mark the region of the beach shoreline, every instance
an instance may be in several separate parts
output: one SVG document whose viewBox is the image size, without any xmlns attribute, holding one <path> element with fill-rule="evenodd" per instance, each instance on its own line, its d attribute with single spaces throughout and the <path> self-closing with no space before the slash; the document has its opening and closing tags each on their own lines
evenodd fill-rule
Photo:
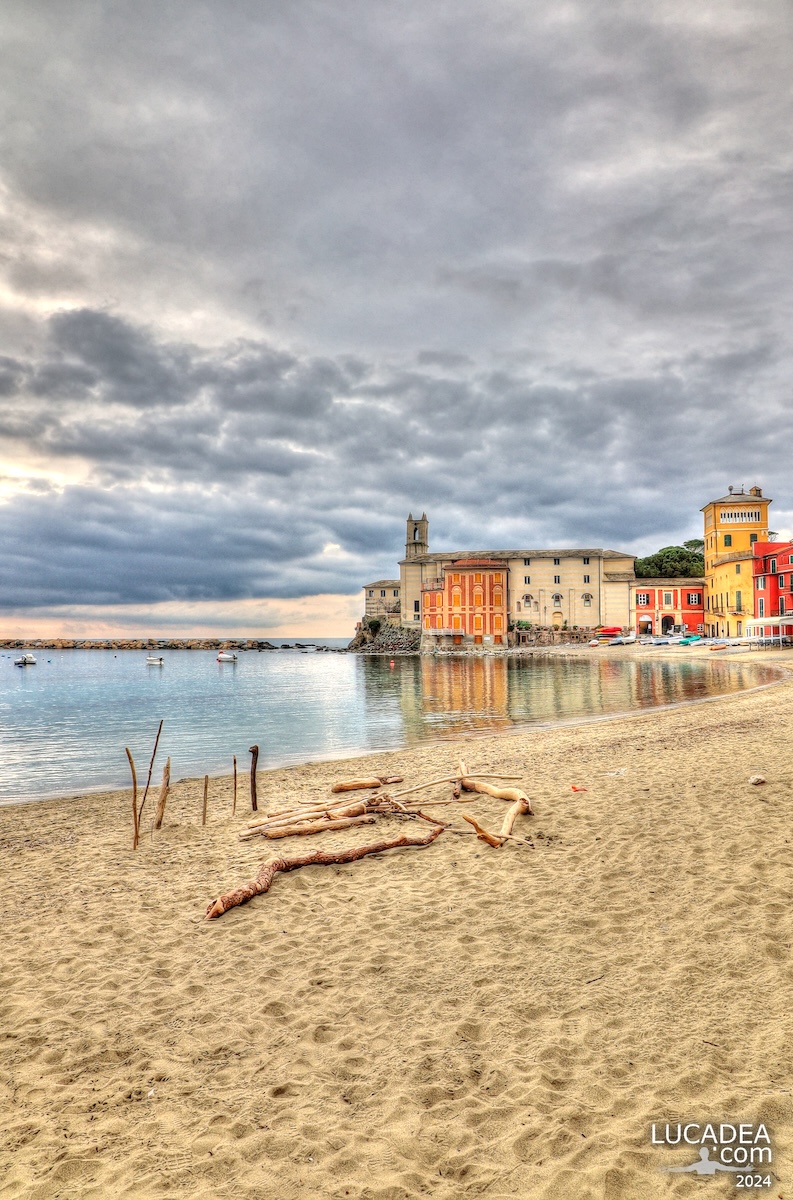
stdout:
<svg viewBox="0 0 793 1200">
<path fill-rule="evenodd" d="M 239 841 L 250 817 L 247 773 L 240 772 L 235 818 L 228 776 L 210 780 L 208 823 L 201 826 L 202 779 L 175 783 L 161 832 L 148 828 L 155 797 L 147 801 L 141 844 L 133 854 L 130 790 L 0 807 L 4 986 L 0 998 L 4 1051 L 0 1074 L 0 1197 L 82 1197 L 351 1197 L 358 1200 L 458 1197 L 641 1200 L 693 1194 L 697 1179 L 660 1171 L 697 1157 L 650 1143 L 652 1121 L 766 1121 L 773 1137 L 774 1195 L 788 1196 L 791 1154 L 791 900 L 793 768 L 787 733 L 793 713 L 793 652 L 752 652 L 745 657 L 787 673 L 776 684 L 687 704 L 553 726 L 520 728 L 258 773 L 259 810 L 329 797 L 332 782 L 362 774 L 402 774 L 406 786 L 455 771 L 460 756 L 473 768 L 519 775 L 536 811 L 515 827 L 534 844 L 489 848 L 465 827 L 461 811 L 497 830 L 507 805 L 484 795 L 463 806 L 432 808 L 450 785 L 419 793 L 424 810 L 454 822 L 432 845 L 276 877 L 271 892 L 208 923 L 203 916 L 212 898 L 247 881 L 266 858 L 369 843 L 404 831 L 397 819 L 313 838 Z"/>
</svg>

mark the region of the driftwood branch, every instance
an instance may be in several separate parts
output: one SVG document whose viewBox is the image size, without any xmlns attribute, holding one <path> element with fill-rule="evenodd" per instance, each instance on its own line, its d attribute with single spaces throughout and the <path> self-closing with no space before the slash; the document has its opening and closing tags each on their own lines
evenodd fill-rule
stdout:
<svg viewBox="0 0 793 1200">
<path fill-rule="evenodd" d="M 517 788 L 499 788 L 483 782 L 469 776 L 463 776 L 460 781 L 463 790 L 470 791 L 514 802 L 525 801 L 529 807 L 523 811 L 533 815 L 530 801 L 525 792 Z"/>
<path fill-rule="evenodd" d="M 239 835 L 240 840 L 247 840 L 256 836 L 264 836 L 270 839 L 277 839 L 294 835 L 312 835 L 324 832 L 328 830 L 336 830 L 364 824 L 373 824 L 376 820 L 376 816 L 372 814 L 365 814 L 345 818 L 331 819 L 288 825 L 254 827 Z"/>
<path fill-rule="evenodd" d="M 521 795 L 511 806 L 508 810 L 503 822 L 500 832 L 500 837 L 507 837 L 512 835 L 515 821 L 518 816 L 527 814 L 531 815 L 531 807 L 527 797 Z"/>
<path fill-rule="evenodd" d="M 399 783 L 403 781 L 403 777 L 399 776 L 385 776 L 381 777 L 374 777 L 343 781 L 332 786 L 331 792 L 336 793 L 354 790 L 369 789 L 376 789 L 383 785 Z"/>
<path fill-rule="evenodd" d="M 278 858 L 262 864 L 255 879 L 232 892 L 227 893 L 210 903 L 206 912 L 206 919 L 216 918 L 233 907 L 246 903 L 255 896 L 267 893 L 277 873 L 286 872 L 310 865 L 330 865 L 357 861 L 366 856 L 403 847 L 421 847 L 431 844 L 443 831 L 443 826 L 437 825 L 429 829 L 425 834 L 414 836 L 403 835 L 396 839 L 341 851 L 329 852 L 318 851 L 294 858 Z"/>
<path fill-rule="evenodd" d="M 169 792 L 171 761 L 170 756 L 166 762 L 163 772 L 163 776 L 155 812 L 154 828 L 157 830 L 161 829 L 166 805 L 167 797 Z"/>
<path fill-rule="evenodd" d="M 502 842 L 500 838 L 490 833 L 481 826 L 478 823 L 474 818 L 467 814 L 462 814 L 464 820 L 473 826 L 479 839 L 485 842 L 495 848 L 501 848 Z"/>
<path fill-rule="evenodd" d="M 137 804 L 137 779 L 135 766 L 132 754 L 129 748 L 125 748 L 132 774 L 133 790 L 132 804 L 133 812 L 133 850 L 137 849 L 139 837 L 139 820 Z"/>
</svg>

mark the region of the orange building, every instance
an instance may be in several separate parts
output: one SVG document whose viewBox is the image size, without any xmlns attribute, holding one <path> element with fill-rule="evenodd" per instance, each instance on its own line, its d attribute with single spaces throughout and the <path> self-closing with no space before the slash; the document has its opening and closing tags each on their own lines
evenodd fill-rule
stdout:
<svg viewBox="0 0 793 1200">
<path fill-rule="evenodd" d="M 491 643 L 495 645 L 505 645 L 507 640 L 507 579 L 508 569 L 503 561 L 474 558 L 453 560 L 449 566 L 442 566 L 442 577 L 424 582 L 421 587 L 422 623 L 424 635 L 431 635 L 441 641 L 450 639 L 452 644 L 461 644 L 464 637 L 472 637 L 475 644 Z"/>
</svg>

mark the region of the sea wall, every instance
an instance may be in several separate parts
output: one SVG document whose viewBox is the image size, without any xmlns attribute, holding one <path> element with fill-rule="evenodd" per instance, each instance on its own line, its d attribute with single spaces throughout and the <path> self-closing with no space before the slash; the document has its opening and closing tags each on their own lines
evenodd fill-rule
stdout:
<svg viewBox="0 0 793 1200">
<path fill-rule="evenodd" d="M 51 650 L 93 649 L 108 650 L 211 650 L 228 648 L 238 650 L 274 650 L 278 647 L 263 639 L 241 639 L 219 638 L 187 639 L 77 639 L 55 638 L 53 639 L 10 639 L 0 640 L 0 649 Z"/>
</svg>

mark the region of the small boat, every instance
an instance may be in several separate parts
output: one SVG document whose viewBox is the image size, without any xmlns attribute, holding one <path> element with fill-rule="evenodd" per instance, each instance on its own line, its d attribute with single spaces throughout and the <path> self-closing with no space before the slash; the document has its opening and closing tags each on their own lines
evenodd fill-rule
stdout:
<svg viewBox="0 0 793 1200">
<path fill-rule="evenodd" d="M 32 665 L 36 665 L 36 658 L 30 653 L 25 653 L 18 659 L 14 659 L 14 665 L 20 667 L 24 667 Z"/>
<path fill-rule="evenodd" d="M 146 661 L 146 665 L 163 666 L 164 661 L 162 656 L 148 655 Z"/>
<path fill-rule="evenodd" d="M 237 654 L 230 651 L 220 650 L 217 656 L 217 662 L 237 662 Z"/>
</svg>

